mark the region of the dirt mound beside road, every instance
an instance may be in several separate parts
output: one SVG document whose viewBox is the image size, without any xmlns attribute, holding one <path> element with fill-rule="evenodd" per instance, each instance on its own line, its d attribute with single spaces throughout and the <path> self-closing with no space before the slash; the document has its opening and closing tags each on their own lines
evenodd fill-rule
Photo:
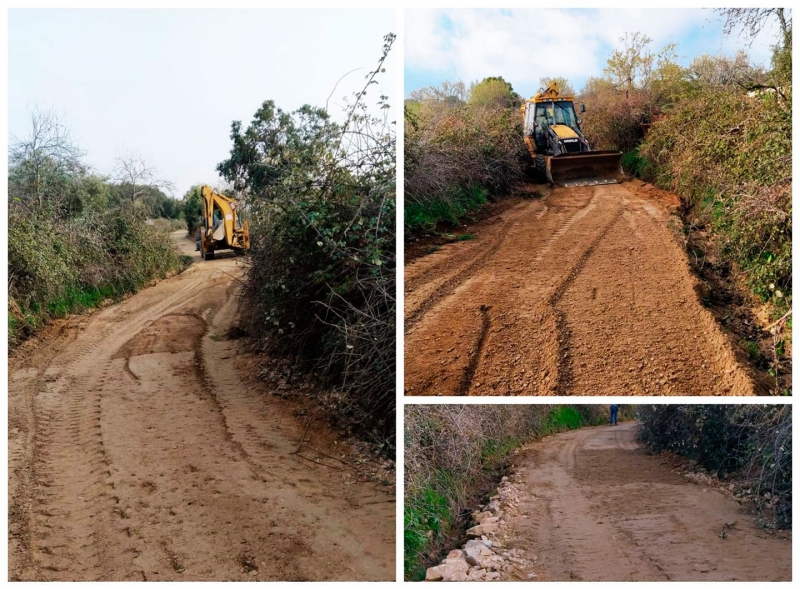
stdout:
<svg viewBox="0 0 800 589">
<path fill-rule="evenodd" d="M 450 246 L 406 266 L 406 326 L 405 393 L 412 395 L 594 395 L 750 395 L 765 392 L 760 376 L 748 365 L 746 357 L 699 301 L 700 284 L 690 271 L 685 254 L 674 237 L 676 219 L 668 214 L 678 203 L 668 195 L 638 181 L 612 185 L 554 189 L 546 198 L 517 205 L 502 215 L 470 229 L 479 238 Z"/>
</svg>

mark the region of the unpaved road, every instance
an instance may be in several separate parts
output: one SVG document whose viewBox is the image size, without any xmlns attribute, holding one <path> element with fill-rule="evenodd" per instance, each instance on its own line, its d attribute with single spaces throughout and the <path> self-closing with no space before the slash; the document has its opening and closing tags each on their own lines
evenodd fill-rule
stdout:
<svg viewBox="0 0 800 589">
<path fill-rule="evenodd" d="M 303 427 L 247 384 L 235 343 L 226 337 L 236 312 L 239 262 L 234 258 L 195 263 L 187 271 L 90 316 L 70 319 L 38 346 L 26 345 L 9 361 L 9 579 L 24 580 L 389 580 L 395 577 L 394 507 L 392 496 L 344 468 L 327 467 L 292 456 Z M 181 240 L 185 251 L 195 257 L 193 241 Z"/>
<path fill-rule="evenodd" d="M 678 199 L 635 180 L 615 185 L 554 189 L 542 199 L 527 201 L 471 229 L 477 239 L 452 244 L 405 267 L 405 392 L 409 395 L 755 395 L 754 376 L 739 350 L 700 302 L 699 288 L 675 235 L 675 218 L 668 213 Z"/>
<path fill-rule="evenodd" d="M 662 457 L 647 455 L 635 441 L 635 423 L 625 423 L 615 427 L 605 426 L 578 430 L 548 438 L 521 462 L 516 475 L 523 480 L 515 485 L 522 494 L 517 513 L 509 519 L 505 546 L 522 550 L 530 564 L 525 568 L 516 568 L 503 580 L 578 581 L 791 581 L 791 532 L 776 532 L 773 536 L 758 528 L 736 503 L 711 487 L 691 483 Z M 723 530 L 728 537 L 719 538 Z"/>
</svg>

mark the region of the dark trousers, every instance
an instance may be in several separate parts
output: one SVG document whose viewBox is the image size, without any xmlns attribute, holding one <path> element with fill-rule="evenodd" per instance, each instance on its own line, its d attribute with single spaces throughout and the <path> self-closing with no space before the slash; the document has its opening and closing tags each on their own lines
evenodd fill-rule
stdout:
<svg viewBox="0 0 800 589">
<path fill-rule="evenodd" d="M 616 409 L 611 409 L 610 416 L 610 424 L 613 425 L 617 425 L 618 410 Z"/>
</svg>

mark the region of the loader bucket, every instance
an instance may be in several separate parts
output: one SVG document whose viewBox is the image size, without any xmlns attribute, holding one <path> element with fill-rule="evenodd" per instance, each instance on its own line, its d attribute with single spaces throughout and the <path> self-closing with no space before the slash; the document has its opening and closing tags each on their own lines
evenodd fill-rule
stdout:
<svg viewBox="0 0 800 589">
<path fill-rule="evenodd" d="M 622 153 L 614 150 L 607 150 L 561 155 L 547 158 L 547 178 L 553 185 L 568 187 L 619 183 L 624 177 L 621 166 Z"/>
</svg>

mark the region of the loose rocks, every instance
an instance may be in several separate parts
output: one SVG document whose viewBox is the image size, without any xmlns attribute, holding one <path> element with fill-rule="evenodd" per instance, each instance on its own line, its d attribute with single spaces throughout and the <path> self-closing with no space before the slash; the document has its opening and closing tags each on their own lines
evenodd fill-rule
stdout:
<svg viewBox="0 0 800 589">
<path fill-rule="evenodd" d="M 509 477 L 503 477 L 496 495 L 491 497 L 488 505 L 482 506 L 471 514 L 475 525 L 469 528 L 466 533 L 470 538 L 461 549 L 451 550 L 446 559 L 439 565 L 429 568 L 426 572 L 426 581 L 494 581 L 502 579 L 503 573 L 512 567 L 525 562 L 521 551 L 514 549 L 509 551 L 504 549 L 501 536 L 505 526 L 503 513 L 516 513 L 519 494 Z"/>
</svg>

